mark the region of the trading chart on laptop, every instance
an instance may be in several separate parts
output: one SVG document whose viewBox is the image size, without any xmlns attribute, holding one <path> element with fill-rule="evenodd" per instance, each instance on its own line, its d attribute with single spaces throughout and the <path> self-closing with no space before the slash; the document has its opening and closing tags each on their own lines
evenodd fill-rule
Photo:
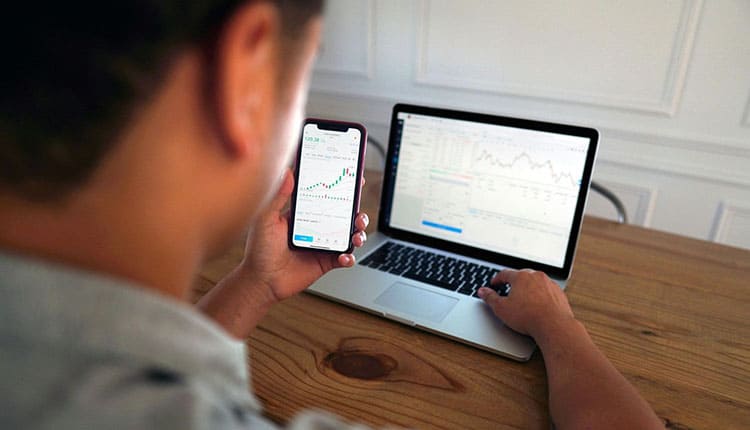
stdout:
<svg viewBox="0 0 750 430">
<path fill-rule="evenodd" d="M 585 164 L 589 142 L 588 138 L 489 124 L 399 112 L 396 143 L 397 171 L 390 221 L 394 227 L 559 267 L 563 266 Z"/>
</svg>

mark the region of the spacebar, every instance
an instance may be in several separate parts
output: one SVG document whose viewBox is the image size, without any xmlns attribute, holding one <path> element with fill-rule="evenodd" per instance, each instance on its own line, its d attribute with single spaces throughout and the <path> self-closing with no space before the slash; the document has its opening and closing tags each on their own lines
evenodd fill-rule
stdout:
<svg viewBox="0 0 750 430">
<path fill-rule="evenodd" d="M 441 281 L 425 277 L 416 273 L 407 271 L 401 275 L 403 277 L 433 285 L 442 288 L 451 290 L 455 290 L 456 288 L 455 286 L 446 282 Z"/>
</svg>

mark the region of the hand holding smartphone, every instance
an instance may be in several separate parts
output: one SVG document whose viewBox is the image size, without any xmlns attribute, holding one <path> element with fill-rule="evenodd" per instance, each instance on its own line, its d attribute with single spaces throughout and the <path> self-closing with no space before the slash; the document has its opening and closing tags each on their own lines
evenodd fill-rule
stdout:
<svg viewBox="0 0 750 430">
<path fill-rule="evenodd" d="M 314 250 L 332 253 L 351 253 L 353 249 L 352 236 L 355 230 L 355 218 L 359 210 L 361 185 L 363 173 L 366 144 L 366 130 L 361 124 L 317 119 L 306 119 L 303 126 L 296 162 L 295 175 L 295 185 L 291 201 L 291 211 L 288 242 L 290 249 Z"/>
</svg>

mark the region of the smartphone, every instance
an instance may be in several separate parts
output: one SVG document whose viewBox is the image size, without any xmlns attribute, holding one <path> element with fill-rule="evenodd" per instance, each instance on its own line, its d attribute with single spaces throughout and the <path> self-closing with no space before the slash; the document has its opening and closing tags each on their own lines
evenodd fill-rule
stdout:
<svg viewBox="0 0 750 430">
<path fill-rule="evenodd" d="M 289 220 L 289 248 L 295 249 L 313 250 L 334 253 L 351 253 L 353 249 L 352 236 L 355 229 L 355 217 L 359 211 L 360 195 L 366 147 L 366 129 L 362 124 L 309 118 L 305 121 L 302 129 L 296 161 L 295 176 L 295 184 L 290 206 L 291 212 Z"/>
</svg>

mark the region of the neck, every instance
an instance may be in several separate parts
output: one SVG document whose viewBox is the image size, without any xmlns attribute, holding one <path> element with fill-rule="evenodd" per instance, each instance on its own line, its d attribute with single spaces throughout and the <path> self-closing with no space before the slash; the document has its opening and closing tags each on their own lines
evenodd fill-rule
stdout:
<svg viewBox="0 0 750 430">
<path fill-rule="evenodd" d="M 194 274 L 201 264 L 202 256 L 194 241 L 187 235 L 180 234 L 180 230 L 191 231 L 186 225 L 181 228 L 174 224 L 159 225 L 161 220 L 148 217 L 148 211 L 134 212 L 129 198 L 123 199 L 121 204 L 105 206 L 87 197 L 77 197 L 73 204 L 53 208 L 0 198 L 0 247 L 8 250 L 126 279 L 144 287 L 183 300 L 188 293 Z"/>
</svg>

